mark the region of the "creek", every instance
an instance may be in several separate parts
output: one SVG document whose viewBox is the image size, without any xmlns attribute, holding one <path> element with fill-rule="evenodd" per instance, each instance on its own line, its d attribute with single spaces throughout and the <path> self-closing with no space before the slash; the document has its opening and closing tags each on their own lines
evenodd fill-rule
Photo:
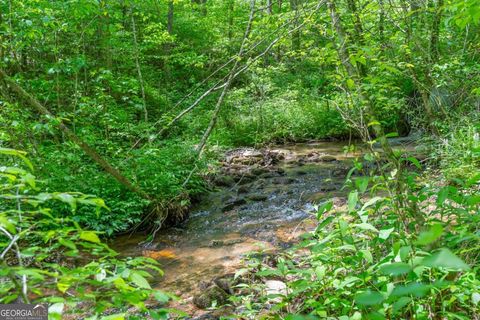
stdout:
<svg viewBox="0 0 480 320">
<path fill-rule="evenodd" d="M 175 227 L 159 231 L 152 242 L 140 244 L 145 240 L 145 234 L 134 234 L 117 238 L 113 247 L 123 255 L 134 256 L 142 255 L 152 257 L 160 262 L 166 275 L 154 279 L 153 284 L 156 288 L 176 294 L 191 313 L 195 310 L 192 303 L 193 296 L 200 290 L 202 282 L 211 280 L 221 275 L 232 273 L 241 266 L 243 256 L 253 251 L 264 250 L 273 252 L 287 248 L 293 244 L 300 235 L 314 228 L 313 214 L 317 204 L 332 198 L 337 206 L 344 204 L 346 191 L 342 190 L 343 182 L 355 156 L 361 155 L 361 151 L 345 155 L 344 150 L 348 142 L 315 142 L 267 148 L 262 150 L 246 149 L 232 150 L 226 154 L 220 173 L 214 181 L 217 185 L 216 189 L 203 197 L 191 210 L 188 219 Z"/>
</svg>

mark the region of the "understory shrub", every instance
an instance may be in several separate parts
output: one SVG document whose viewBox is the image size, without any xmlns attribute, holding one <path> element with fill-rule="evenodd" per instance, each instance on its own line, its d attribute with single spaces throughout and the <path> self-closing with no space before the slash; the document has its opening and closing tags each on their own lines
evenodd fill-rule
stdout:
<svg viewBox="0 0 480 320">
<path fill-rule="evenodd" d="M 165 319 L 169 311 L 161 307 L 171 299 L 171 295 L 152 289 L 147 279 L 163 275 L 159 265 L 155 260 L 143 257 L 129 258 L 119 258 L 118 254 L 101 241 L 97 232 L 81 227 L 72 217 L 80 208 L 97 216 L 102 215 L 108 208 L 102 199 L 77 192 L 44 192 L 43 183 L 34 176 L 33 167 L 24 152 L 11 149 L 1 148 L 0 187 L 0 303 L 49 303 L 49 319 L 60 319 L 73 315 L 88 319 L 124 319 L 126 313 L 148 313 L 153 319 Z M 146 304 L 147 300 L 159 302 L 160 306 L 152 311 Z M 73 215 L 65 214 L 69 210 Z"/>
<path fill-rule="evenodd" d="M 366 170 L 365 161 L 357 162 L 346 178 L 346 186 L 351 189 L 345 207 L 333 207 L 331 200 L 321 204 L 315 214 L 318 221 L 316 229 L 305 235 L 300 243 L 267 263 L 260 257 L 249 260 L 249 271 L 253 272 L 253 282 L 242 285 L 244 294 L 232 300 L 243 307 L 242 316 L 251 319 L 470 319 L 477 318 L 480 311 L 480 284 L 478 263 L 480 255 L 479 223 L 480 195 L 479 191 L 480 171 L 454 186 L 443 184 L 419 173 L 411 167 L 422 168 L 415 158 L 407 156 L 399 157 L 396 165 L 390 162 L 374 170 Z M 286 284 L 286 290 L 267 294 L 262 282 L 267 279 L 279 280 Z M 364 160 L 377 161 L 375 155 L 367 154 Z"/>
</svg>

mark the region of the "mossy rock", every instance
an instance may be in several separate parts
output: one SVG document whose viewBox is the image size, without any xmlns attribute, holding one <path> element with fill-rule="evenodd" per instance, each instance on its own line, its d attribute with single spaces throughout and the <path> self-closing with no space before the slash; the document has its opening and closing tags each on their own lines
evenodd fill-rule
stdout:
<svg viewBox="0 0 480 320">
<path fill-rule="evenodd" d="M 193 302 L 195 306 L 201 309 L 206 309 L 212 306 L 213 303 L 216 302 L 216 305 L 223 305 L 227 303 L 229 295 L 226 291 L 221 288 L 216 284 L 214 284 L 204 290 L 198 295 L 193 298 Z"/>
</svg>

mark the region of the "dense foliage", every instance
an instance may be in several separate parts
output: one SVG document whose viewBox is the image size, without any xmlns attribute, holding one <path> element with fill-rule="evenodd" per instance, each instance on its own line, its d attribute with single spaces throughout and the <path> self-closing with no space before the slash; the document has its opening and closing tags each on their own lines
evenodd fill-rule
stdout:
<svg viewBox="0 0 480 320">
<path fill-rule="evenodd" d="M 2 89 L 1 136 L 4 146 L 31 151 L 48 188 L 93 193 L 105 198 L 112 212 L 104 214 L 104 221 L 78 215 L 77 220 L 109 233 L 118 232 L 140 222 L 144 213 L 152 211 L 152 201 L 131 193 L 103 172 L 57 128 L 60 120 L 143 190 L 168 207 L 177 196 L 184 199 L 173 212 L 184 212 L 191 195 L 203 191 L 205 186 L 200 177 L 205 171 L 204 163 L 198 163 L 192 151 L 215 111 L 213 107 L 221 91 L 218 86 L 227 78 L 241 42 L 250 12 L 248 1 L 44 1 L 2 0 L 0 4 L 0 57 L 2 68 L 51 112 L 49 116 L 31 110 L 25 102 L 6 88 Z M 245 42 L 245 48 L 209 142 L 223 146 L 246 145 L 325 138 L 358 136 L 354 123 L 378 120 L 387 132 L 407 133 L 413 128 L 432 132 L 445 129 L 440 120 L 456 118 L 459 113 L 468 116 L 472 106 L 478 105 L 478 65 L 475 59 L 478 49 L 478 4 L 474 0 L 424 2 L 344 1 L 338 3 L 292 0 L 288 3 L 268 1 L 256 4 L 250 30 Z M 170 121 L 192 104 L 196 106 L 178 120 Z M 332 23 L 332 11 L 341 23 Z M 115 223 L 106 225 L 110 216 L 115 216 Z M 209 93 L 196 105 L 203 92 Z"/>
<path fill-rule="evenodd" d="M 478 263 L 479 256 L 478 215 L 480 200 L 478 189 L 480 170 L 476 169 L 476 174 L 454 186 L 446 184 L 441 180 L 433 183 L 418 171 L 422 168 L 417 159 L 410 157 L 399 157 L 406 166 L 402 172 L 390 163 L 377 170 L 368 170 L 368 163 L 375 160 L 375 154 L 367 154 L 348 174 L 346 183 L 352 190 L 344 207 L 333 207 L 333 201 L 327 201 L 320 205 L 316 214 L 318 224 L 315 231 L 305 235 L 300 243 L 268 264 L 257 258 L 248 263 L 256 278 L 241 299 L 236 298 L 233 302 L 249 306 L 243 315 L 249 318 L 275 319 L 280 318 L 295 319 L 292 314 L 310 315 L 314 319 L 336 315 L 343 319 L 428 319 L 435 318 L 458 319 L 474 319 L 478 315 L 480 301 Z M 288 285 L 284 293 L 265 295 L 264 286 L 260 280 L 265 278 L 283 281 Z M 478 153 L 479 143 L 466 150 Z"/>
<path fill-rule="evenodd" d="M 33 166 L 24 153 L 16 150 L 1 148 L 0 152 L 2 163 L 0 170 L 0 223 L 1 241 L 0 302 L 4 304 L 16 302 L 31 303 L 49 302 L 49 319 L 61 319 L 68 314 L 81 315 L 95 319 L 106 311 L 117 309 L 118 313 L 110 315 L 111 319 L 121 319 L 129 307 L 138 312 L 149 311 L 144 302 L 152 297 L 163 303 L 169 300 L 170 296 L 160 291 L 152 290 L 146 278 L 151 277 L 151 272 L 162 273 L 155 260 L 148 258 L 118 259 L 118 254 L 101 241 L 96 232 L 81 227 L 67 215 L 63 214 L 59 208 L 64 207 L 73 212 L 83 207 L 86 211 L 90 211 L 95 215 L 99 215 L 101 208 L 108 209 L 102 199 L 80 193 L 42 192 L 42 184 L 33 174 Z M 165 315 L 169 311 L 157 308 L 151 315 L 159 318 L 161 314 Z"/>
<path fill-rule="evenodd" d="M 140 225 L 155 230 L 185 218 L 194 198 L 211 188 L 205 176 L 214 171 L 217 159 L 226 148 L 323 139 L 357 139 L 383 147 L 383 154 L 372 149 L 366 160 L 358 162 L 346 181 L 351 191 L 347 209 L 329 213 L 329 201 L 319 209 L 319 227 L 295 249 L 278 258 L 275 268 L 256 261 L 252 267 L 265 277 L 273 276 L 286 282 L 290 291 L 279 302 L 252 291 L 251 296 L 236 299 L 248 305 L 244 317 L 295 318 L 292 314 L 355 319 L 367 315 L 372 318 L 472 318 L 478 315 L 478 207 L 480 76 L 480 4 L 478 0 L 339 0 L 249 0 L 0 0 L 0 144 L 2 155 L 0 216 L 1 302 L 49 296 L 52 303 L 67 305 L 72 313 L 83 300 L 93 304 L 92 317 L 128 302 L 145 312 L 143 301 L 156 294 L 149 289 L 145 269 L 158 269 L 153 260 L 119 260 L 99 239 L 96 232 L 109 237 Z M 396 154 L 385 138 L 416 133 L 428 150 L 422 167 L 414 157 Z M 45 259 L 55 254 L 83 264 L 72 268 Z M 83 263 L 83 251 L 96 256 L 91 263 Z M 7 255 L 14 252 L 18 255 L 17 262 Z M 161 303 L 169 297 L 156 293 Z M 24 159 L 26 151 L 34 165 Z M 21 287 L 27 281 L 28 293 Z"/>
</svg>

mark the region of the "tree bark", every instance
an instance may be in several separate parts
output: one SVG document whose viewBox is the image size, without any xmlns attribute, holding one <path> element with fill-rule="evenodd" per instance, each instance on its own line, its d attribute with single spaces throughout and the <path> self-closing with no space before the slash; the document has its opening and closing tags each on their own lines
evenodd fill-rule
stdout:
<svg viewBox="0 0 480 320">
<path fill-rule="evenodd" d="M 92 148 L 76 135 L 61 121 L 58 125 L 61 131 L 62 131 L 103 169 L 125 187 L 129 190 L 141 196 L 146 199 L 152 200 L 145 192 L 138 187 L 134 185 L 114 167 L 104 159 Z M 4 70 L 0 69 L 0 80 L 3 80 L 16 95 L 24 100 L 34 109 L 39 113 L 46 116 L 54 117 L 54 115 L 37 100 L 28 93 L 6 74 Z"/>
<path fill-rule="evenodd" d="M 432 63 L 436 63 L 438 59 L 439 55 L 439 44 L 440 26 L 442 18 L 443 8 L 444 4 L 444 0 L 438 0 L 437 3 L 436 7 L 435 14 L 432 26 L 430 44 L 430 59 Z"/>
<path fill-rule="evenodd" d="M 138 78 L 140 86 L 142 99 L 144 115 L 144 121 L 148 123 L 148 112 L 146 102 L 145 90 L 144 85 L 144 80 L 142 75 L 141 66 L 139 60 L 139 56 L 140 54 L 138 46 L 137 34 L 136 27 L 135 18 L 132 9 L 131 15 L 132 29 L 134 45 L 134 49 L 135 53 L 134 55 L 136 68 L 137 70 Z"/>
<path fill-rule="evenodd" d="M 383 47 L 385 44 L 385 34 L 384 36 L 385 28 L 385 13 L 384 0 L 380 0 L 378 1 L 379 5 L 379 26 L 378 28 L 380 41 Z"/>
<path fill-rule="evenodd" d="M 350 12 L 351 13 L 354 24 L 355 35 L 357 39 L 360 43 L 363 43 L 363 29 L 361 20 L 360 15 L 357 8 L 356 0 L 347 0 L 347 5 Z"/>
<path fill-rule="evenodd" d="M 347 0 L 347 5 L 351 15 L 353 21 L 354 29 L 354 37 L 359 46 L 363 46 L 365 42 L 364 38 L 362 21 L 361 20 L 357 5 L 356 0 Z M 364 76 L 367 73 L 365 65 L 362 64 L 357 62 L 355 65 L 358 71 L 360 76 Z"/>
<path fill-rule="evenodd" d="M 170 34 L 174 33 L 173 32 L 174 14 L 174 4 L 173 0 L 170 0 L 168 3 L 167 23 L 167 32 Z"/>
</svg>

